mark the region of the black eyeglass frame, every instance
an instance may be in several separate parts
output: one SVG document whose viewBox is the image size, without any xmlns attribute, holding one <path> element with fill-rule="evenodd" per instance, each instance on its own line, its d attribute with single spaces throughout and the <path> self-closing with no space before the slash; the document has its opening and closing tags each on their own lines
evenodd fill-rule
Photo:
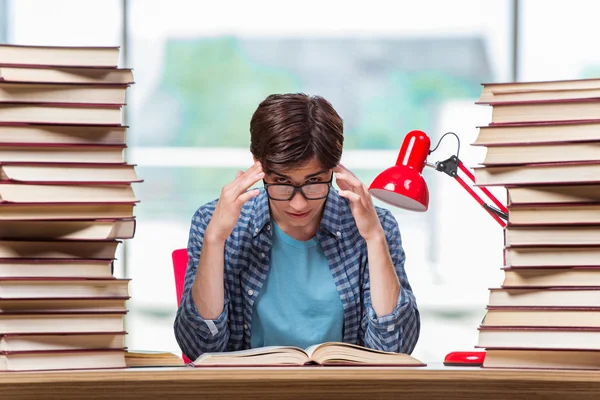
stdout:
<svg viewBox="0 0 600 400">
<path fill-rule="evenodd" d="M 291 184 L 267 183 L 263 178 L 263 182 L 268 198 L 274 201 L 289 201 L 294 198 L 294 197 L 298 191 L 306 200 L 318 200 L 322 199 L 327 198 L 330 192 L 332 186 L 333 178 L 333 172 L 329 181 L 319 182 L 306 183 L 302 185 L 298 186 Z M 322 184 L 327 184 L 327 193 L 321 197 L 315 198 L 310 198 L 306 195 L 302 189 L 303 187 L 311 185 L 319 185 Z M 293 190 L 288 199 L 280 199 L 272 198 L 269 192 L 268 187 L 272 186 L 281 186 L 292 187 Z"/>
</svg>

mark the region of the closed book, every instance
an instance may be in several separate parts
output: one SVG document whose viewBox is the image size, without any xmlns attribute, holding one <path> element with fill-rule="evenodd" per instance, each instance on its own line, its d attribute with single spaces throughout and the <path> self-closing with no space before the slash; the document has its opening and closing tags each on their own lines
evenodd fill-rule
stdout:
<svg viewBox="0 0 600 400">
<path fill-rule="evenodd" d="M 507 187 L 507 203 L 508 207 L 523 205 L 561 205 L 568 204 L 572 205 L 592 203 L 596 203 L 600 204 L 600 184 L 589 184 L 585 185 L 542 185 L 520 186 Z"/>
<path fill-rule="evenodd" d="M 600 140 L 600 120 L 588 120 L 586 121 L 549 121 L 526 123 L 502 124 L 496 124 L 478 127 L 478 135 L 472 145 L 491 147 L 507 145 L 522 145 L 573 142 L 587 142 Z"/>
<path fill-rule="evenodd" d="M 72 259 L 76 258 L 91 259 L 111 259 L 115 258 L 116 249 L 120 241 L 114 240 L 79 240 L 77 241 L 69 240 L 0 240 L 0 259 L 5 258 L 25 258 Z"/>
<path fill-rule="evenodd" d="M 505 245 L 509 247 L 524 246 L 600 246 L 600 225 L 588 225 L 582 226 L 565 224 L 561 226 L 507 226 L 504 231 L 505 237 Z"/>
<path fill-rule="evenodd" d="M 125 313 L 121 312 L 102 313 L 96 312 L 81 313 L 71 312 L 63 312 L 61 313 L 20 313 L 0 314 L 0 335 L 5 334 L 30 333 L 58 333 L 81 332 L 122 332 L 124 329 L 124 317 Z"/>
<path fill-rule="evenodd" d="M 0 80 L 0 103 L 38 103 L 77 104 L 124 105 L 127 85 L 95 85 L 75 84 L 33 83 L 8 83 Z"/>
<path fill-rule="evenodd" d="M 528 349 L 487 349 L 483 367 L 488 368 L 529 369 L 548 369 L 571 370 L 600 370 L 600 352 L 588 350 L 560 350 Z"/>
<path fill-rule="evenodd" d="M 568 99 L 589 98 L 600 97 L 600 79 L 594 78 L 587 79 L 560 80 L 548 81 L 506 82 L 482 83 L 482 91 L 477 104 L 488 104 L 519 101 L 532 101 L 545 100 Z"/>
<path fill-rule="evenodd" d="M 488 307 L 482 326 L 501 327 L 570 327 L 574 326 L 581 327 L 589 327 L 600 328 L 600 308 L 537 307 Z"/>
<path fill-rule="evenodd" d="M 0 352 L 49 351 L 73 350 L 125 349 L 125 332 L 66 332 L 64 333 L 29 333 L 7 334 L 0 335 Z"/>
<path fill-rule="evenodd" d="M 490 294 L 488 302 L 488 307 L 504 307 L 537 308 L 555 307 L 556 308 L 600 308 L 600 287 L 596 288 L 588 288 L 576 287 L 566 288 L 508 288 L 507 289 L 495 288 L 490 289 Z"/>
<path fill-rule="evenodd" d="M 0 44 L 0 59 L 4 65 L 8 65 L 23 66 L 27 65 L 42 66 L 67 66 L 90 67 L 117 68 L 119 56 L 119 47 L 111 46 L 102 47 L 80 46 L 44 46 L 16 45 Z"/>
<path fill-rule="evenodd" d="M 575 225 L 593 225 L 600 224 L 600 204 L 595 204 L 572 204 L 520 206 L 510 206 L 508 209 L 508 224 L 516 226 L 524 226 Z"/>
<path fill-rule="evenodd" d="M 133 84 L 134 82 L 132 70 L 128 68 L 106 68 L 54 67 L 50 67 L 35 65 L 29 65 L 27 66 L 0 66 L 0 80 L 6 82 L 31 83 L 50 83 L 73 84 Z"/>
<path fill-rule="evenodd" d="M 102 297 L 125 296 L 129 296 L 128 289 L 129 279 L 93 279 L 71 278 L 0 278 L 0 299 L 15 299 L 24 298 L 28 299 L 39 298 L 93 298 Z"/>
<path fill-rule="evenodd" d="M 135 203 L 139 201 L 136 197 L 132 186 L 119 183 L 111 184 L 89 184 L 73 183 L 57 184 L 49 183 L 37 184 L 17 183 L 5 180 L 0 182 L 0 203 L 37 203 L 41 204 L 62 203 Z"/>
<path fill-rule="evenodd" d="M 488 147 L 482 164 L 488 166 L 511 165 L 516 165 L 550 163 L 571 163 L 578 162 L 595 161 L 600 158 L 600 141 L 595 142 L 564 143 L 525 145 L 517 144 L 500 146 Z"/>
<path fill-rule="evenodd" d="M 83 124 L 98 125 L 121 125 L 122 121 L 122 110 L 120 105 L 112 105 L 68 104 L 0 104 L 0 122 L 11 123 L 44 124 L 54 124 L 65 125 L 70 124 L 79 125 Z"/>
<path fill-rule="evenodd" d="M 518 348 L 529 349 L 561 349 L 584 350 L 600 350 L 600 328 L 564 327 L 497 327 L 481 326 L 479 329 L 479 335 L 477 347 L 490 348 L 501 348 L 514 349 Z"/>
<path fill-rule="evenodd" d="M 126 368 L 124 353 L 125 349 L 103 349 L 101 350 L 74 350 L 40 351 L 6 352 L 0 354 L 0 371 L 35 371 L 58 370 L 91 369 L 101 369 Z"/>
<path fill-rule="evenodd" d="M 104 163 L 125 164 L 123 152 L 126 147 L 125 145 L 90 145 L 86 144 L 82 145 L 78 144 L 65 145 L 59 144 L 38 144 L 26 143 L 24 144 L 0 145 L 0 161 L 4 163 L 9 162 L 38 163 Z"/>
<path fill-rule="evenodd" d="M 50 125 L 42 124 L 26 124 L 0 123 L 0 144 L 23 144 L 27 143 L 34 144 L 92 144 L 124 145 L 126 142 L 126 136 L 127 126 L 84 125 L 64 125 L 54 124 Z"/>
<path fill-rule="evenodd" d="M 80 220 L 22 220 L 0 221 L 0 240 L 102 240 L 129 239 L 134 237 L 136 225 L 136 220 L 133 218 L 129 219 Z"/>
<path fill-rule="evenodd" d="M 0 165 L 0 179 L 16 182 L 31 183 L 79 183 L 102 184 L 120 183 L 125 184 L 142 181 L 137 175 L 135 169 L 135 165 L 129 164 L 83 163 L 16 163 L 2 162 Z"/>
<path fill-rule="evenodd" d="M 21 313 L 26 312 L 43 313 L 66 312 L 127 312 L 126 303 L 130 296 L 113 296 L 111 297 L 76 297 L 62 298 L 48 297 L 0 299 L 0 313 Z"/>
<path fill-rule="evenodd" d="M 110 202 L 98 203 L 99 199 L 94 202 L 57 202 L 35 203 L 5 203 L 0 202 L 0 220 L 13 220 L 17 219 L 28 220 L 42 220 L 65 219 L 69 220 L 90 219 L 113 218 L 133 218 L 135 202 L 126 202 L 112 203 Z"/>
<path fill-rule="evenodd" d="M 504 268 L 505 277 L 502 288 L 510 288 L 521 287 L 526 288 L 573 287 L 600 287 L 600 267 L 579 267 L 563 268 L 551 267 L 547 268 L 539 267 L 534 268 Z"/>
<path fill-rule="evenodd" d="M 48 277 L 68 277 L 91 278 L 109 278 L 113 277 L 113 259 L 54 259 L 2 258 L 0 261 L 0 277 L 7 277 L 33 278 Z M 0 313 L 2 308 L 0 304 Z"/>
<path fill-rule="evenodd" d="M 554 246 L 538 246 L 534 247 L 513 247 L 505 248 L 505 266 L 510 268 L 539 267 L 591 267 L 600 266 L 600 247 L 586 246 L 581 247 L 569 246 L 564 247 Z"/>
<path fill-rule="evenodd" d="M 492 106 L 492 120 L 491 124 L 502 124 L 532 122 L 559 121 L 576 121 L 596 119 L 600 119 L 600 98 L 594 98 L 590 99 L 584 98 L 573 99 L 558 101 L 553 100 L 543 101 L 495 103 L 490 103 Z"/>
<path fill-rule="evenodd" d="M 475 167 L 473 170 L 476 185 L 481 186 L 517 186 L 515 185 L 581 184 L 600 183 L 600 162 L 596 161 L 594 162 L 567 163 L 533 164 L 513 166 Z"/>
</svg>

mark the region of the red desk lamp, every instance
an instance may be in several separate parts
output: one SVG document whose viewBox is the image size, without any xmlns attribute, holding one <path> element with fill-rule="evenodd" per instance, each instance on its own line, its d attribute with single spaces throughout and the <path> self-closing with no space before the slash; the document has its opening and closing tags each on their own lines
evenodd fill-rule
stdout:
<svg viewBox="0 0 600 400">
<path fill-rule="evenodd" d="M 378 199 L 390 205 L 408 210 L 422 212 L 427 211 L 429 203 L 429 194 L 427 186 L 422 174 L 425 165 L 453 177 L 502 227 L 506 226 L 507 215 L 508 211 L 504 205 L 492 195 L 486 187 L 480 187 L 481 191 L 489 197 L 496 206 L 492 206 L 486 203 L 458 174 L 458 170 L 462 171 L 474 184 L 474 176 L 463 164 L 458 157 L 460 149 L 460 140 L 456 134 L 449 132 L 443 135 L 436 147 L 430 150 L 430 138 L 423 132 L 415 129 L 407 134 L 403 142 L 395 165 L 381 172 L 374 180 L 369 188 L 369 192 Z M 427 156 L 435 151 L 444 137 L 449 134 L 454 135 L 458 142 L 457 153 L 446 160 L 432 164 L 427 161 Z"/>
<path fill-rule="evenodd" d="M 429 192 L 422 174 L 425 165 L 453 177 L 501 226 L 505 228 L 508 212 L 507 208 L 484 187 L 480 188 L 482 192 L 490 198 L 496 207 L 487 204 L 458 174 L 459 169 L 475 184 L 474 176 L 463 164 L 458 157 L 460 149 L 460 140 L 456 134 L 449 132 L 443 135 L 436 146 L 430 150 L 430 139 L 423 131 L 415 130 L 408 133 L 403 142 L 395 165 L 381 172 L 374 180 L 368 189 L 371 195 L 385 203 L 403 209 L 421 212 L 427 211 L 429 204 Z M 452 366 L 482 366 L 485 356 L 485 351 L 471 351 L 469 352 L 452 352 L 446 355 L 443 365 Z M 445 160 L 432 164 L 427 161 L 427 157 L 436 150 L 444 137 L 449 134 L 454 135 L 458 142 L 456 154 Z"/>
</svg>

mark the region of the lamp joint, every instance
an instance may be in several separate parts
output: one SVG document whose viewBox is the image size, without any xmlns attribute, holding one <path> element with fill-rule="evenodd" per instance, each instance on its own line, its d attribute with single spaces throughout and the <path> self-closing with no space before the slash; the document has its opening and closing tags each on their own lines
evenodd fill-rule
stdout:
<svg viewBox="0 0 600 400">
<path fill-rule="evenodd" d="M 448 175 L 452 177 L 456 177 L 458 173 L 458 167 L 459 161 L 457 156 L 455 154 L 449 158 L 445 160 L 437 162 L 435 165 L 435 169 Z"/>
</svg>

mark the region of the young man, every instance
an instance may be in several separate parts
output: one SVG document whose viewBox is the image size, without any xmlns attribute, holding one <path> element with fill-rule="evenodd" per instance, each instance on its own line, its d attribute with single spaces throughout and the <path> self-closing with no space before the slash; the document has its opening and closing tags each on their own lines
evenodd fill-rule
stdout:
<svg viewBox="0 0 600 400">
<path fill-rule="evenodd" d="M 340 163 L 343 141 L 343 122 L 331 104 L 321 97 L 309 97 L 303 94 L 270 95 L 257 108 L 250 123 L 251 151 L 256 163 L 223 188 L 219 199 L 200 207 L 193 216 L 188 245 L 189 261 L 182 300 L 174 324 L 176 338 L 184 354 L 192 360 L 205 352 L 221 352 L 273 345 L 291 345 L 303 347 L 327 341 L 343 341 L 385 351 L 412 353 L 419 335 L 420 320 L 415 299 L 404 269 L 405 256 L 397 223 L 389 211 L 375 207 L 365 185 Z M 265 188 L 248 190 L 262 180 Z M 332 188 L 333 177 L 340 190 Z"/>
</svg>

